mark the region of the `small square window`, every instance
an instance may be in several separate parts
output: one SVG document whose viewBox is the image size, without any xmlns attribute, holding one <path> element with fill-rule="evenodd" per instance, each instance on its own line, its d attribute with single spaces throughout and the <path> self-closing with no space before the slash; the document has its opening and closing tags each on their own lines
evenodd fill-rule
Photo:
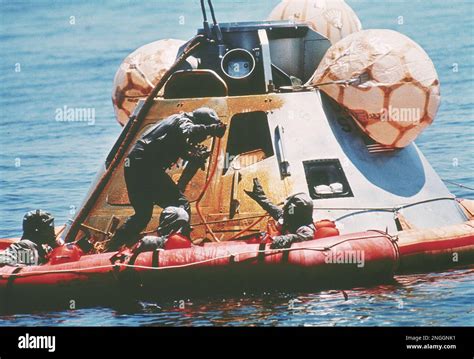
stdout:
<svg viewBox="0 0 474 359">
<path fill-rule="evenodd" d="M 352 191 L 349 185 L 339 160 L 337 159 L 324 159 L 318 160 L 303 161 L 308 188 L 311 198 L 316 199 L 348 197 L 353 197 Z"/>
</svg>

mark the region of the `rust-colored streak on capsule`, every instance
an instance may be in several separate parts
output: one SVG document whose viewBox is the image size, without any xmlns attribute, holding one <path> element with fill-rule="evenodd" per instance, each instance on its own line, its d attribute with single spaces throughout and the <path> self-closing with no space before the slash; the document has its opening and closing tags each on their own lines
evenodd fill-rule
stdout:
<svg viewBox="0 0 474 359">
<path fill-rule="evenodd" d="M 251 188 L 251 182 L 247 183 L 248 178 L 240 184 L 239 195 L 242 200 L 245 211 L 230 219 L 228 215 L 228 208 L 223 209 L 220 205 L 227 205 L 230 201 L 230 192 L 227 183 L 228 179 L 222 176 L 222 170 L 217 170 L 214 178 L 209 179 L 209 168 L 226 150 L 227 132 L 223 139 L 220 154 L 213 154 L 207 166 L 206 171 L 199 171 L 188 186 L 185 194 L 191 202 L 192 210 L 192 222 L 196 225 L 193 234 L 193 238 L 206 237 L 205 226 L 195 211 L 196 201 L 208 179 L 212 182 L 203 197 L 200 206 L 206 222 L 218 222 L 211 225 L 213 230 L 222 235 L 224 240 L 230 238 L 236 233 L 247 227 L 253 230 L 263 229 L 267 221 L 261 220 L 262 210 L 244 197 L 243 188 Z M 154 102 L 130 146 L 126 149 L 127 153 L 139 137 L 152 125 L 173 114 L 181 112 L 190 112 L 200 107 L 206 106 L 212 108 L 216 111 L 223 122 L 230 126 L 230 121 L 235 114 L 249 112 L 261 111 L 269 113 L 275 110 L 282 108 L 285 102 L 282 95 L 276 94 L 266 94 L 247 96 L 180 99 L 164 99 L 160 97 L 156 97 Z M 123 170 L 126 159 L 115 170 L 89 215 L 87 221 L 88 225 L 102 230 L 106 229 L 112 216 L 118 217 L 122 220 L 133 213 L 128 197 L 125 184 Z M 159 215 L 162 209 L 155 205 L 152 219 L 144 232 L 152 232 L 157 228 Z M 278 172 L 268 174 L 263 171 L 259 175 L 263 187 L 269 187 L 269 178 L 273 176 L 279 176 Z M 174 180 L 178 180 L 183 167 L 174 167 L 169 170 L 169 174 Z M 208 139 L 204 144 L 212 149 L 212 139 Z M 260 219 L 259 223 L 254 227 L 253 223 Z M 268 192 L 271 196 L 271 187 Z"/>
</svg>

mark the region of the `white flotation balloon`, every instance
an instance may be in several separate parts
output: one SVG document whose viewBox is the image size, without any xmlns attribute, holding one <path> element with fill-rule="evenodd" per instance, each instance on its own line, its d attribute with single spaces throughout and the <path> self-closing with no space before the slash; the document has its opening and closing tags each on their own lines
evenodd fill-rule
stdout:
<svg viewBox="0 0 474 359">
<path fill-rule="evenodd" d="M 276 6 L 269 15 L 268 20 L 289 20 L 306 24 L 316 31 L 329 39 L 332 44 L 333 44 L 350 34 L 361 30 L 361 23 L 354 11 L 346 4 L 344 0 L 284 0 Z"/>
<path fill-rule="evenodd" d="M 114 80 L 112 99 L 117 120 L 121 125 L 125 125 L 134 108 L 139 100 L 146 98 L 153 88 L 175 61 L 179 49 L 186 41 L 171 39 L 166 39 L 153 42 L 145 45 L 137 49 L 125 58 L 116 73 Z M 193 62 L 194 58 L 188 58 L 188 63 L 193 64 L 192 67 L 196 66 Z"/>
<path fill-rule="evenodd" d="M 329 49 L 309 82 L 313 86 L 336 81 L 362 78 L 364 82 L 350 85 L 338 84 L 321 85 L 320 89 L 349 110 L 360 127 L 367 135 L 380 144 L 391 147 L 400 148 L 407 146 L 428 126 L 433 122 L 440 103 L 440 87 L 437 72 L 430 58 L 420 46 L 404 35 L 392 30 L 366 30 L 353 34 L 343 39 Z"/>
</svg>

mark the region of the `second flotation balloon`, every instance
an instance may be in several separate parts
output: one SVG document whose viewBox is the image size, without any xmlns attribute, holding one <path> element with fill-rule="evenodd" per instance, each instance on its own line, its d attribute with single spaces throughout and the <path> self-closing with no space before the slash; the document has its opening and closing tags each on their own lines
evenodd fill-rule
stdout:
<svg viewBox="0 0 474 359">
<path fill-rule="evenodd" d="M 267 20 L 289 20 L 307 24 L 314 30 L 326 37 L 334 44 L 341 39 L 350 34 L 361 30 L 361 23 L 354 11 L 346 4 L 344 0 L 284 0 L 276 6 L 270 14 Z"/>
<path fill-rule="evenodd" d="M 401 148 L 407 146 L 428 126 L 433 122 L 440 103 L 440 87 L 437 72 L 430 58 L 420 46 L 403 34 L 390 30 L 365 30 L 348 36 L 329 49 L 308 84 L 318 87 L 344 107 L 352 114 L 356 122 L 367 135 L 380 144 L 395 148 Z"/>
<path fill-rule="evenodd" d="M 137 49 L 125 58 L 116 73 L 114 80 L 114 85 L 112 99 L 116 115 L 118 122 L 122 125 L 126 124 L 131 113 L 139 100 L 147 97 L 147 96 L 169 68 L 173 65 L 179 49 L 185 42 L 181 40 L 171 39 L 166 39 L 153 42 L 145 45 Z M 190 57 L 188 61 L 193 68 L 197 65 L 192 63 L 194 58 Z"/>
</svg>

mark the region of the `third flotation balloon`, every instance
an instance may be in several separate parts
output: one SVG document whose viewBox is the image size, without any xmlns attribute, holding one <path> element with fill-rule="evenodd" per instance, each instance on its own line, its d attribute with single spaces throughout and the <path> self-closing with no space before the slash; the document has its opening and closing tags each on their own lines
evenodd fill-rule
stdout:
<svg viewBox="0 0 474 359">
<path fill-rule="evenodd" d="M 347 109 L 353 116 L 360 128 L 371 138 L 382 145 L 398 148 L 407 146 L 433 121 L 440 103 L 440 88 L 438 76 L 431 59 L 419 45 L 404 35 L 392 30 L 365 30 L 348 36 L 331 47 L 327 52 L 309 83 L 319 88 Z"/>
<path fill-rule="evenodd" d="M 304 23 L 308 25 L 313 29 L 329 39 L 333 44 L 350 34 L 361 30 L 361 24 L 356 14 L 344 0 L 284 0 L 273 9 L 268 18 L 270 20 L 290 20 L 296 23 Z"/>
</svg>

